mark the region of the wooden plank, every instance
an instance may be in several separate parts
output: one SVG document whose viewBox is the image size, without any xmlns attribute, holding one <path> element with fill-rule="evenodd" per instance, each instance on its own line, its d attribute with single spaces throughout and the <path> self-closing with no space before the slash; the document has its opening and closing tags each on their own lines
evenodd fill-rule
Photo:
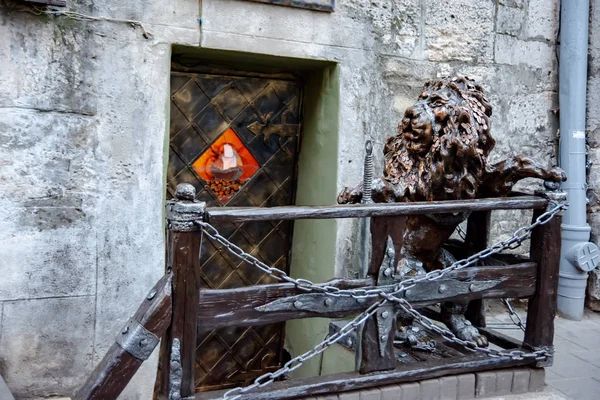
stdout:
<svg viewBox="0 0 600 400">
<path fill-rule="evenodd" d="M 243 395 L 240 399 L 247 400 L 279 400 L 292 399 L 331 393 L 339 393 L 368 388 L 434 378 L 451 375 L 502 368 L 527 365 L 531 364 L 531 360 L 514 360 L 508 357 L 492 358 L 480 355 L 470 355 L 458 361 L 450 361 L 446 359 L 419 363 L 400 365 L 396 370 L 363 375 L 356 372 L 344 373 L 315 377 L 295 379 L 274 383 L 264 388 L 254 390 Z M 196 400 L 205 400 L 219 398 L 226 391 L 196 393 Z"/>
<path fill-rule="evenodd" d="M 200 290 L 198 320 L 199 329 L 203 332 L 236 324 L 247 326 L 256 326 L 285 321 L 287 319 L 269 317 L 270 313 L 260 312 L 254 309 L 277 299 L 307 293 L 298 289 L 292 284 L 280 284 L 260 285 L 230 289 L 208 289 L 204 288 Z M 373 286 L 375 282 L 370 278 L 352 280 L 338 279 L 327 282 L 322 285 L 334 286 L 343 289 L 348 289 Z M 349 315 L 348 313 L 330 312 L 332 313 L 319 313 L 321 317 L 339 318 Z M 305 311 L 294 311 L 298 318 L 306 318 L 314 315 L 314 313 Z"/>
<path fill-rule="evenodd" d="M 137 371 L 143 362 L 127 352 L 117 343 L 113 343 L 105 356 L 73 398 L 73 400 L 116 399 Z M 157 291 L 152 299 L 145 299 L 135 314 L 133 318 L 148 330 L 158 337 L 163 337 L 171 321 L 171 308 L 172 304 L 171 289 L 171 274 L 166 274 L 153 288 L 150 293 Z"/>
<path fill-rule="evenodd" d="M 315 219 L 344 218 L 357 218 L 381 216 L 392 216 L 442 213 L 510 209 L 535 209 L 547 207 L 548 199 L 534 196 L 523 196 L 521 197 L 513 197 L 482 199 L 400 203 L 355 204 L 322 206 L 293 206 L 271 207 L 210 207 L 205 210 L 210 223 L 226 221 L 231 222 L 278 220 Z"/>
<path fill-rule="evenodd" d="M 198 316 L 202 330 L 211 330 L 216 328 L 235 325 L 254 326 L 301 318 L 321 317 L 338 318 L 349 316 L 367 308 L 375 299 L 359 302 L 353 299 L 335 298 L 326 310 L 318 304 L 320 310 L 303 309 L 303 305 L 279 311 L 266 312 L 255 309 L 273 301 L 284 298 L 291 304 L 295 304 L 295 299 L 289 297 L 306 293 L 295 288 L 293 284 L 273 284 L 222 290 L 201 289 L 200 293 Z M 469 300 L 481 298 L 528 297 L 534 294 L 537 265 L 531 262 L 507 266 L 472 267 L 450 273 L 443 279 L 432 282 L 421 282 L 411 289 L 406 297 L 414 307 L 422 307 L 443 301 L 451 301 L 459 298 Z M 470 290 L 454 296 L 452 289 L 456 282 L 467 282 Z M 442 291 L 433 288 L 445 284 L 446 290 Z M 355 285 L 365 280 L 356 280 Z"/>
<path fill-rule="evenodd" d="M 445 342 L 441 336 L 429 333 L 428 333 L 435 342 L 436 347 L 434 351 L 424 351 L 415 349 L 408 345 L 402 345 L 401 348 L 415 360 L 411 362 L 425 362 L 445 359 L 451 361 L 456 361 L 467 355 L 472 355 L 473 353 L 465 350 L 462 346 L 449 342 Z"/>
<path fill-rule="evenodd" d="M 489 239 L 489 234 L 491 219 L 491 211 L 479 211 L 471 213 L 467 222 L 467 228 L 466 241 L 472 248 L 473 252 L 478 252 L 488 247 Z M 477 299 L 471 301 L 468 305 L 465 316 L 475 327 L 485 327 L 485 305 L 483 299 Z"/>
<path fill-rule="evenodd" d="M 170 370 L 167 366 L 171 365 L 171 345 L 174 339 L 178 339 L 181 347 L 181 387 L 180 392 L 182 398 L 192 396 L 195 392 L 194 365 L 194 357 L 196 349 L 198 301 L 200 282 L 199 272 L 200 268 L 200 259 L 199 255 L 202 231 L 169 231 L 167 247 L 168 258 L 172 258 L 173 282 L 173 322 L 167 333 L 166 345 L 162 354 L 162 365 L 161 394 L 166 395 L 169 391 L 169 385 L 171 381 Z"/>
<path fill-rule="evenodd" d="M 561 236 L 561 216 L 557 215 L 545 224 L 538 226 L 532 231 L 530 257 L 539 264 L 539 272 L 535 294 L 530 300 L 528 305 L 526 329 L 524 340 L 524 344 L 533 348 L 541 348 L 553 346 L 554 328 L 554 319 L 556 314 Z M 543 210 L 535 210 L 533 216 L 533 221 L 545 211 Z M 552 365 L 552 360 L 549 360 L 539 366 L 548 366 Z"/>
<path fill-rule="evenodd" d="M 479 332 L 485 336 L 489 342 L 505 349 L 516 349 L 520 348 L 524 345 L 518 340 L 495 330 L 483 327 L 479 327 Z"/>
</svg>

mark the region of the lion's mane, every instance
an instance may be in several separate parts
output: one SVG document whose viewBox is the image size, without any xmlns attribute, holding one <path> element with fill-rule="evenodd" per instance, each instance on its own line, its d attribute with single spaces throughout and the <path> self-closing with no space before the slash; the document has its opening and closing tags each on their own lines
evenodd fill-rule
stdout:
<svg viewBox="0 0 600 400">
<path fill-rule="evenodd" d="M 476 197 L 479 183 L 486 168 L 486 158 L 496 143 L 490 134 L 490 120 L 492 108 L 482 88 L 467 76 L 441 79 L 426 83 L 415 106 L 408 109 L 398 127 L 398 134 L 387 139 L 384 150 L 384 179 L 395 186 L 395 192 L 408 201 L 467 199 Z M 419 110 L 425 110 L 433 133 L 433 141 L 427 153 L 423 155 L 415 154 L 407 149 L 403 133 L 412 131 L 411 125 L 417 104 Z"/>
</svg>

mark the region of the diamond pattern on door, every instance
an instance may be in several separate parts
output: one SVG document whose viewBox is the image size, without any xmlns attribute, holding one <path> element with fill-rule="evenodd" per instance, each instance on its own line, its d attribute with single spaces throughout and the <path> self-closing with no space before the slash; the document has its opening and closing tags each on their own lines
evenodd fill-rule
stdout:
<svg viewBox="0 0 600 400">
<path fill-rule="evenodd" d="M 260 168 L 259 164 L 233 130 L 229 128 L 205 151 L 194 162 L 192 166 L 195 171 L 203 180 L 207 182 L 207 186 L 217 197 L 221 203 L 226 204 L 230 198 L 234 196 L 245 183 L 249 181 Z"/>
<path fill-rule="evenodd" d="M 195 185 L 197 200 L 206 202 L 210 206 L 257 206 L 266 207 L 292 204 L 294 199 L 296 160 L 299 140 L 302 96 L 300 82 L 292 80 L 179 72 L 173 72 L 171 78 L 171 110 L 169 160 L 167 172 L 167 197 L 172 198 L 177 184 L 184 182 Z M 266 371 L 272 371 L 281 366 L 283 339 L 283 323 L 257 327 L 233 327 L 207 332 L 199 326 L 195 371 L 197 391 L 213 390 L 247 384 Z M 270 221 L 234 224 L 222 224 L 217 227 L 222 234 L 246 251 L 268 264 L 288 271 L 292 223 L 287 221 Z M 218 244 L 205 238 L 202 246 L 200 275 L 203 286 L 210 288 L 229 288 L 275 282 L 272 278 L 230 254 Z"/>
</svg>

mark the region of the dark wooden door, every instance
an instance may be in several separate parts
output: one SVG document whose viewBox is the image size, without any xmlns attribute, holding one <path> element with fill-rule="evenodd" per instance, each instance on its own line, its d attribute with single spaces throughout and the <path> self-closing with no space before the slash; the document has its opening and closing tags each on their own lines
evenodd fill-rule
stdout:
<svg viewBox="0 0 600 400">
<path fill-rule="evenodd" d="M 211 74 L 207 73 L 173 72 L 171 78 L 171 110 L 167 197 L 172 197 L 177 184 L 185 182 L 195 186 L 198 200 L 207 202 L 208 206 L 276 206 L 293 204 L 294 198 L 297 153 L 299 147 L 302 93 L 300 81 L 291 78 Z M 258 327 L 235 327 L 207 332 L 198 327 L 195 377 L 197 391 L 212 390 L 246 384 L 266 371 L 277 369 L 281 364 L 283 340 L 283 323 Z M 221 233 L 243 249 L 269 265 L 288 271 L 292 223 L 284 221 L 234 224 L 221 224 L 217 226 Z M 216 243 L 204 239 L 202 246 L 200 275 L 204 286 L 210 288 L 228 288 L 274 282 L 271 278 L 232 255 Z"/>
</svg>

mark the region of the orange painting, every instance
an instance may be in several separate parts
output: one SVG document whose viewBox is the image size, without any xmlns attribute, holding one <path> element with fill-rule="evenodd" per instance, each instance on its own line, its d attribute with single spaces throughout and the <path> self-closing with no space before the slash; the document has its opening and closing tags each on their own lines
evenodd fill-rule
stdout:
<svg viewBox="0 0 600 400">
<path fill-rule="evenodd" d="M 194 162 L 192 166 L 201 178 L 208 182 L 218 179 L 222 179 L 230 181 L 237 180 L 244 181 L 253 176 L 260 167 L 258 163 L 231 128 L 229 128 Z M 237 173 L 231 171 L 235 169 L 240 171 Z"/>
</svg>

